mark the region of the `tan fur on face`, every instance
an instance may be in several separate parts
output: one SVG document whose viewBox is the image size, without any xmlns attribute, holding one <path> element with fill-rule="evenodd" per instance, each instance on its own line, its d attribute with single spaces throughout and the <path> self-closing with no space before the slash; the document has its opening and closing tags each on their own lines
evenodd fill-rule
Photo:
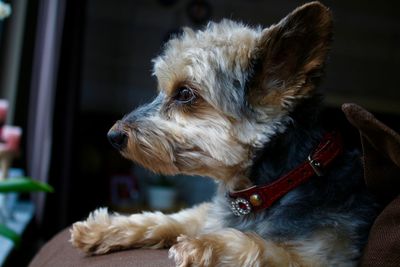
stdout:
<svg viewBox="0 0 400 267">
<path fill-rule="evenodd" d="M 126 129 L 125 131 L 129 138 L 127 148 L 123 153 L 124 156 L 141 164 L 145 167 L 149 168 L 158 173 L 171 174 L 176 174 L 180 170 L 174 165 L 175 160 L 174 145 L 178 136 L 174 136 L 172 132 L 165 130 L 159 125 L 152 124 L 156 122 L 147 121 L 140 125 L 138 129 Z"/>
<path fill-rule="evenodd" d="M 173 119 L 166 120 L 157 114 L 149 118 L 144 122 L 138 122 L 137 128 L 127 130 L 129 137 L 128 148 L 124 154 L 127 157 L 132 159 L 157 172 L 172 174 L 180 173 L 211 175 L 218 178 L 218 168 L 222 176 L 226 176 L 223 173 L 227 172 L 247 159 L 246 152 L 241 144 L 231 139 L 227 121 L 221 116 L 215 112 L 207 113 L 205 109 L 201 113 L 197 113 L 195 117 L 187 117 L 181 114 L 176 114 Z M 203 136 L 207 132 L 207 139 Z"/>
<path fill-rule="evenodd" d="M 212 99 L 214 94 L 219 92 L 213 90 L 217 83 L 218 77 L 214 77 L 216 68 L 221 68 L 224 72 L 233 74 L 241 78 L 240 82 L 244 82 L 243 72 L 249 67 L 251 54 L 256 44 L 258 34 L 260 30 L 255 30 L 242 24 L 227 20 L 224 20 L 217 24 L 212 23 L 203 31 L 194 32 L 186 27 L 182 37 L 171 40 L 167 45 L 163 55 L 154 60 L 154 73 L 159 82 L 159 88 L 165 91 L 169 96 L 175 90 L 175 86 L 181 82 L 190 81 L 197 84 L 201 84 L 208 100 Z"/>
<path fill-rule="evenodd" d="M 226 20 L 219 23 L 211 23 L 202 31 L 193 32 L 187 28 L 183 35 L 172 40 L 167 44 L 164 53 L 154 60 L 154 74 L 158 80 L 160 95 L 165 96 L 159 108 L 146 118 L 126 125 L 125 130 L 129 138 L 127 149 L 122 152 L 124 156 L 133 160 L 156 172 L 167 174 L 183 173 L 210 176 L 230 184 L 229 187 L 239 189 L 240 185 L 248 185 L 247 172 L 252 163 L 254 151 L 264 145 L 272 136 L 285 130 L 287 124 L 291 121 L 289 114 L 298 99 L 307 97 L 313 93 L 315 86 L 313 80 L 323 65 L 329 47 L 331 20 L 330 14 L 325 7 L 310 4 L 296 10 L 278 24 L 265 29 L 248 27 L 242 24 Z M 182 86 L 191 88 L 196 96 L 192 104 L 177 104 L 174 97 Z M 245 94 L 247 85 L 249 92 Z M 246 103 L 252 104 L 250 109 Z"/>
<path fill-rule="evenodd" d="M 217 24 L 210 24 L 204 31 L 194 32 L 187 30 L 182 37 L 170 41 L 163 55 L 154 60 L 154 73 L 157 77 L 161 94 L 165 97 L 159 109 L 144 119 L 134 123 L 126 125 L 125 130 L 129 138 L 127 149 L 122 152 L 124 156 L 133 160 L 156 172 L 167 174 L 183 173 L 210 176 L 231 184 L 235 188 L 249 185 L 246 171 L 251 164 L 254 150 L 262 146 L 272 135 L 285 130 L 285 124 L 291 119 L 271 106 L 248 116 L 239 115 L 241 107 L 233 104 L 244 102 L 243 95 L 244 89 L 250 74 L 251 60 L 262 29 L 255 29 L 227 20 Z M 192 104 L 179 106 L 173 101 L 173 97 L 181 86 L 188 86 L 195 91 L 197 98 Z"/>
</svg>

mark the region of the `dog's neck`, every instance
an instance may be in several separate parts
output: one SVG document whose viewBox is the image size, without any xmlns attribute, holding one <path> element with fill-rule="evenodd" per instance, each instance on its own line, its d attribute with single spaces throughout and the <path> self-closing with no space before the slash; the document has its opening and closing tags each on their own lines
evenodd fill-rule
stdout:
<svg viewBox="0 0 400 267">
<path fill-rule="evenodd" d="M 278 179 L 305 161 L 308 156 L 319 143 L 323 135 L 323 131 L 319 122 L 320 104 L 321 100 L 319 96 L 314 97 L 303 101 L 290 115 L 292 119 L 290 124 L 287 125 L 287 129 L 282 133 L 278 133 L 274 136 L 264 145 L 262 149 L 255 151 L 252 165 L 246 170 L 231 176 L 230 183 L 223 187 L 223 191 L 242 190 L 255 185 L 266 185 Z"/>
<path fill-rule="evenodd" d="M 293 120 L 287 127 L 284 133 L 280 133 L 275 136 L 260 150 L 256 152 L 254 160 L 249 173 L 249 177 L 253 185 L 264 185 L 272 182 L 278 179 L 305 161 L 307 157 L 319 143 L 323 135 L 323 131 L 319 121 L 320 105 L 320 99 L 316 97 L 311 99 L 305 100 L 303 104 L 299 105 L 290 115 Z"/>
</svg>

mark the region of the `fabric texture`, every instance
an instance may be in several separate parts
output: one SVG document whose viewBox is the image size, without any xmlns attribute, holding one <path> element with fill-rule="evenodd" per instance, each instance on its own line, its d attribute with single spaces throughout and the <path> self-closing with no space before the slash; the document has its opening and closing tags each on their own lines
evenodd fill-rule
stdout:
<svg viewBox="0 0 400 267">
<path fill-rule="evenodd" d="M 99 256 L 86 256 L 71 245 L 69 241 L 70 237 L 69 229 L 65 229 L 54 237 L 42 247 L 38 254 L 34 257 L 29 266 L 30 267 L 82 267 L 120 267 L 124 266 L 141 267 L 171 267 L 175 266 L 174 262 L 168 258 L 168 250 L 156 250 L 136 249 L 121 251 Z"/>
<path fill-rule="evenodd" d="M 360 132 L 362 146 L 363 148 L 364 170 L 364 175 L 366 183 L 370 191 L 375 194 L 385 207 L 372 226 L 367 244 L 364 251 L 360 266 L 365 267 L 383 266 L 382 267 L 400 266 L 400 135 L 376 119 L 372 114 L 355 104 L 344 104 L 342 108 L 350 123 L 354 125 Z"/>
</svg>

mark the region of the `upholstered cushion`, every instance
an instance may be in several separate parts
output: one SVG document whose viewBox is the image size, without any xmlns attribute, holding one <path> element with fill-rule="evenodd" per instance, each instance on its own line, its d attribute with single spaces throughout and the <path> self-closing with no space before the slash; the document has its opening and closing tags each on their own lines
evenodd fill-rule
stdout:
<svg viewBox="0 0 400 267">
<path fill-rule="evenodd" d="M 70 239 L 70 234 L 68 229 L 65 229 L 54 237 L 42 247 L 38 254 L 34 257 L 29 266 L 32 267 L 72 267 L 70 266 L 99 267 L 103 266 L 106 267 L 130 266 L 151 267 L 170 267 L 175 266 L 172 260 L 168 259 L 168 250 L 154 250 L 136 249 L 121 251 L 99 256 L 86 256 L 81 252 L 72 246 L 68 240 Z"/>
<path fill-rule="evenodd" d="M 385 207 L 374 223 L 371 229 L 368 242 L 360 263 L 360 267 L 370 267 L 381 266 L 383 267 L 400 266 L 400 135 L 390 128 L 378 120 L 371 114 L 358 105 L 352 104 L 345 104 L 342 108 L 350 123 L 354 125 L 360 132 L 364 159 L 364 173 L 366 184 L 370 191 L 374 193 Z"/>
</svg>

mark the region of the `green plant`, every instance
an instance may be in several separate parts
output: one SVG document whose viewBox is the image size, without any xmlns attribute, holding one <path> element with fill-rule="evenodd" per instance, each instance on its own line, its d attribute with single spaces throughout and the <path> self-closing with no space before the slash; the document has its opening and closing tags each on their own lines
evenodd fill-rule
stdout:
<svg viewBox="0 0 400 267">
<path fill-rule="evenodd" d="M 16 193 L 37 192 L 54 192 L 53 188 L 49 185 L 45 183 L 39 182 L 31 179 L 27 177 L 23 177 L 19 178 L 15 178 L 2 180 L 0 182 L 0 193 L 10 193 L 14 192 Z M 14 244 L 18 246 L 20 242 L 20 236 L 12 230 L 5 225 L 0 223 L 0 235 L 1 235 L 11 240 Z"/>
</svg>

